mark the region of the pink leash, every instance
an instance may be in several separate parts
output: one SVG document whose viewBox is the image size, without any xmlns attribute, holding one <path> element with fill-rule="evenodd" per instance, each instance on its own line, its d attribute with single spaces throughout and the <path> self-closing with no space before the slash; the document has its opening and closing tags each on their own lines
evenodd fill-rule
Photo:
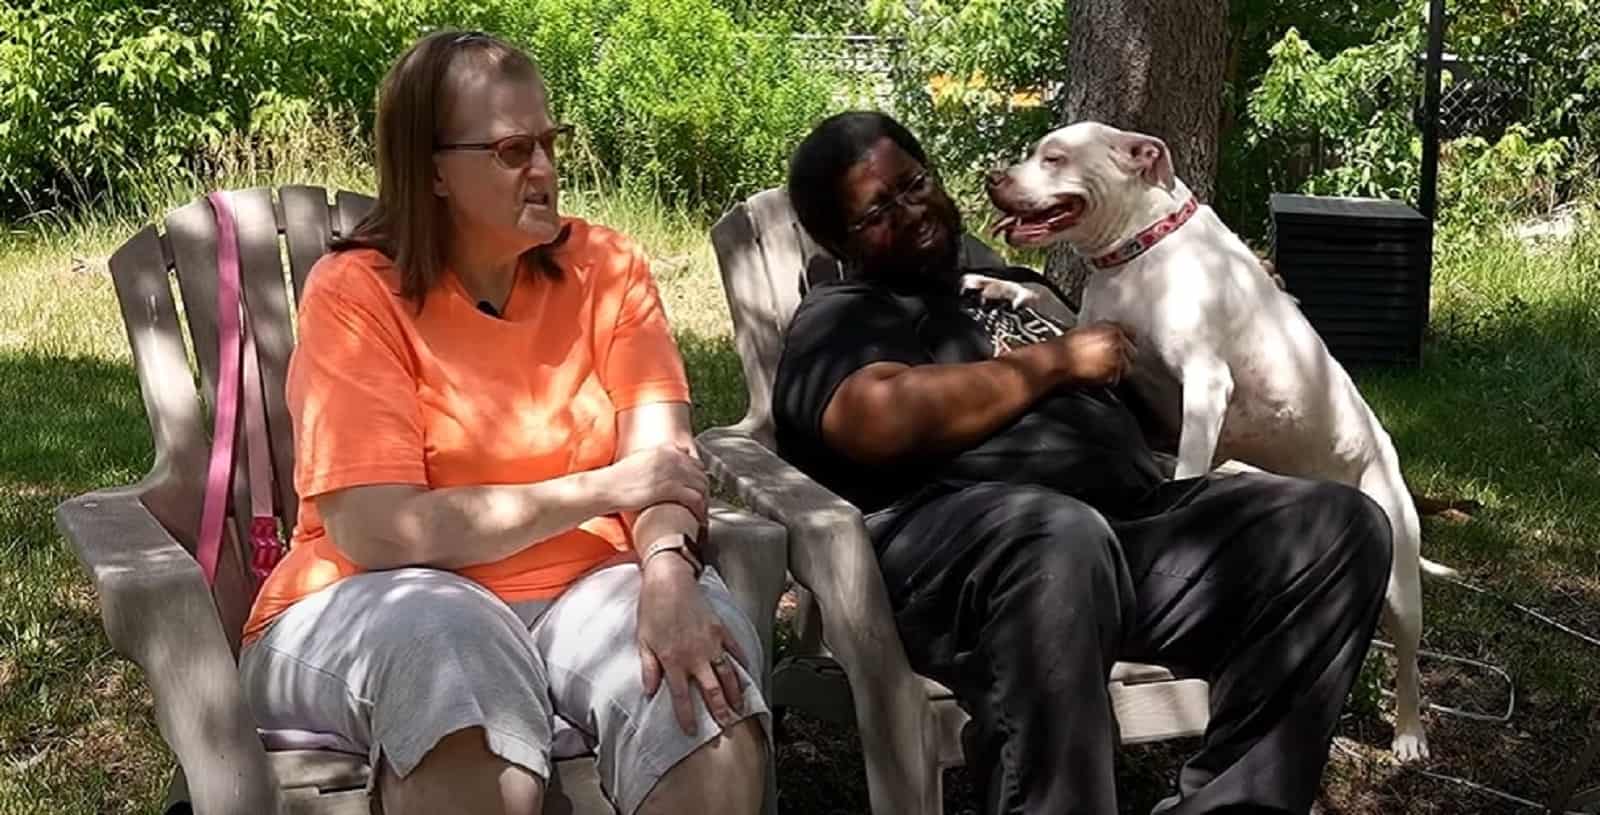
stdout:
<svg viewBox="0 0 1600 815">
<path fill-rule="evenodd" d="M 227 512 L 242 381 L 245 434 L 251 517 L 249 528 L 251 571 L 258 581 L 267 576 L 285 551 L 274 510 L 273 483 L 262 387 L 254 338 L 242 309 L 239 254 L 235 222 L 226 192 L 215 192 L 208 195 L 218 226 L 218 305 L 219 367 L 213 438 L 196 556 L 208 584 L 214 584 Z"/>
</svg>

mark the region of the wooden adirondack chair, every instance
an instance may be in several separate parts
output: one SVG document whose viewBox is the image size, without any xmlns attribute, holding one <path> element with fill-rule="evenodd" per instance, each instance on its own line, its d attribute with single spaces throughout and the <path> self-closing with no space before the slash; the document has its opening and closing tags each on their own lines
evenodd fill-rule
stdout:
<svg viewBox="0 0 1600 815">
<path fill-rule="evenodd" d="M 256 589 L 241 542 L 250 513 L 243 437 L 238 443 L 231 494 L 235 511 L 226 531 L 214 588 L 208 588 L 194 556 L 210 441 L 206 409 L 214 405 L 218 374 L 216 229 L 209 203 L 201 199 L 167 215 L 164 231 L 149 225 L 121 246 L 109 261 L 154 439 L 155 466 L 139 484 L 81 495 L 58 506 L 56 521 L 94 583 L 107 637 L 118 652 L 142 666 L 153 693 L 159 729 L 180 763 L 164 811 L 238 815 L 271 813 L 368 814 L 366 757 L 315 749 L 284 749 L 284 740 L 259 732 L 241 695 L 236 668 L 240 632 Z M 374 201 L 341 191 L 332 205 L 322 188 L 291 186 L 275 197 L 267 187 L 237 191 L 231 195 L 238 229 L 243 294 L 258 352 L 283 527 L 293 528 L 297 507 L 292 485 L 293 449 L 283 386 L 293 335 L 290 316 L 310 269 L 334 235 L 348 234 Z M 778 525 L 718 504 L 713 512 L 708 560 L 718 566 L 745 613 L 756 622 L 769 655 L 775 607 L 784 583 L 785 535 Z M 601 794 L 592 756 L 558 761 L 544 809 L 545 813 L 609 813 L 613 810 Z M 186 325 L 200 369 L 198 392 L 179 325 Z M 175 273 L 183 307 L 182 320 L 171 284 Z M 755 672 L 765 680 L 771 665 Z"/>
<path fill-rule="evenodd" d="M 786 327 L 800 301 L 802 276 L 823 253 L 799 224 L 783 189 L 767 190 L 736 206 L 713 227 L 712 234 L 749 395 L 749 411 L 739 424 L 702 432 L 697 443 L 713 474 L 749 506 L 784 525 L 789 531 L 789 569 L 802 588 L 797 650 L 775 668 L 772 702 L 827 719 L 856 722 L 863 747 L 872 811 L 877 815 L 941 812 L 941 770 L 963 763 L 960 733 L 968 718 L 945 687 L 912 673 L 893 622 L 886 593 L 860 511 L 783 461 L 773 452 L 772 387 Z M 1208 686 L 1199 679 L 1177 679 L 1159 666 L 1118 663 L 1110 678 L 1110 689 L 1124 744 L 1202 734 L 1209 718 Z M 966 252 L 990 252 L 971 237 Z"/>
</svg>

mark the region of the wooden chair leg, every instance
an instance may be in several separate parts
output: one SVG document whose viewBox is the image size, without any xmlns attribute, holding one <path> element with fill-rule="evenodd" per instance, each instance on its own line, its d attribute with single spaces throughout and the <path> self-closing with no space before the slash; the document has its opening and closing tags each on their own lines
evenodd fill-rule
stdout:
<svg viewBox="0 0 1600 815">
<path fill-rule="evenodd" d="M 813 594 L 803 587 L 795 585 L 794 589 L 796 596 L 796 611 L 793 623 L 796 638 L 793 655 L 805 657 L 817 656 L 824 653 L 823 638 L 820 610 Z"/>
</svg>

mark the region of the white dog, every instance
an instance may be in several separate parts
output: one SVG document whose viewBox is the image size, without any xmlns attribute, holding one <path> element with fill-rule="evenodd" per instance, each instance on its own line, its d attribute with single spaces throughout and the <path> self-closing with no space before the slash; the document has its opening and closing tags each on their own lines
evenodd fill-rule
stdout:
<svg viewBox="0 0 1600 815">
<path fill-rule="evenodd" d="M 1005 216 L 995 227 L 1015 246 L 1039 246 L 1066 241 L 1095 268 L 1084 292 L 1080 321 L 1111 320 L 1128 326 L 1137 338 L 1141 362 L 1153 360 L 1181 383 L 1181 395 L 1146 394 L 1180 431 L 1176 478 L 1204 475 L 1219 461 L 1235 459 L 1276 473 L 1333 480 L 1358 487 L 1384 508 L 1395 534 L 1384 623 L 1395 636 L 1398 662 L 1395 753 L 1403 762 L 1427 757 L 1416 662 L 1422 623 L 1419 569 L 1449 575 L 1452 571 L 1419 558 L 1419 522 L 1390 438 L 1341 365 L 1332 358 L 1314 329 L 1243 242 L 1175 176 L 1166 144 L 1155 138 L 1085 121 L 1050 133 L 1017 165 L 989 174 L 988 195 Z M 1031 295 L 979 278 L 963 281 L 991 298 L 1014 300 Z"/>
</svg>

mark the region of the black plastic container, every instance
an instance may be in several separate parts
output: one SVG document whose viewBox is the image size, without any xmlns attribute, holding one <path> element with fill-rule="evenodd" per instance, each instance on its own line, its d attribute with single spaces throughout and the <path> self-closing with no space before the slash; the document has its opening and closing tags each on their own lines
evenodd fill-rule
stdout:
<svg viewBox="0 0 1600 815">
<path fill-rule="evenodd" d="M 1432 253 L 1432 228 L 1428 219 L 1406 204 L 1397 201 L 1274 194 L 1270 198 L 1272 258 L 1289 291 L 1299 299 L 1301 308 L 1337 360 L 1349 367 L 1380 365 L 1419 365 L 1429 311 Z"/>
</svg>

